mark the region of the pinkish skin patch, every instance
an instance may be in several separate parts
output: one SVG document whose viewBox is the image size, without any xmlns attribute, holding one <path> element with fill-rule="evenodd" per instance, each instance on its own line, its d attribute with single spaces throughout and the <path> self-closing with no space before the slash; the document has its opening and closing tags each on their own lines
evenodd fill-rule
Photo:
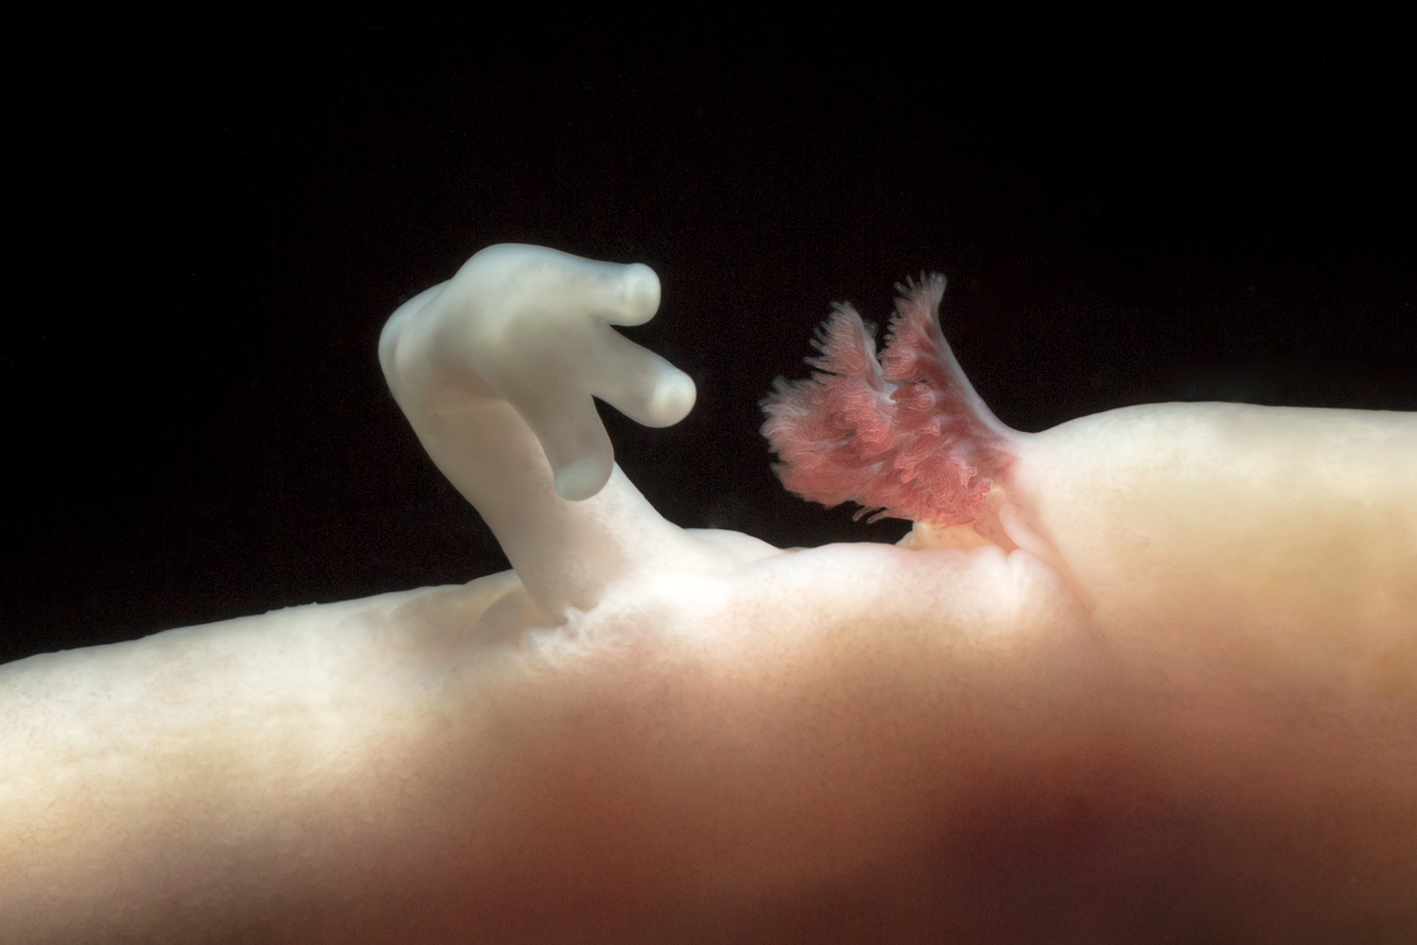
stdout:
<svg viewBox="0 0 1417 945">
<path fill-rule="evenodd" d="M 937 312 L 945 287 L 944 276 L 933 274 L 896 288 L 901 293 L 880 358 L 876 356 L 874 331 L 849 304 L 838 304 L 812 343 L 822 355 L 806 359 L 817 370 L 810 379 L 791 381 L 779 378 L 762 404 L 768 418 L 762 429 L 781 461 L 773 467 L 786 489 L 829 508 L 848 501 L 862 505 L 859 515 L 907 519 L 941 529 L 978 522 L 990 513 L 990 491 L 1005 482 L 1015 462 L 1010 430 L 994 417 L 965 378 L 942 333 Z"/>
</svg>

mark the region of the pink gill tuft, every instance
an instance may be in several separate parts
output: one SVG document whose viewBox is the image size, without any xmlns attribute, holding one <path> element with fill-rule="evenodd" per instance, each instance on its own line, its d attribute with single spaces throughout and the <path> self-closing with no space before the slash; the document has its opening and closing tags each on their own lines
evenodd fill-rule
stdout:
<svg viewBox="0 0 1417 945">
<path fill-rule="evenodd" d="M 791 381 L 779 378 L 763 403 L 767 419 L 762 430 L 781 461 L 773 467 L 785 487 L 802 498 L 831 507 L 850 501 L 862 506 L 856 517 L 873 512 L 870 521 L 890 517 L 925 522 L 940 528 L 972 523 L 985 516 L 990 488 L 1007 474 L 1013 462 L 1002 425 L 992 416 L 961 371 L 941 331 L 937 315 L 946 280 L 938 274 L 896 288 L 901 292 L 881 356 L 876 356 L 874 331 L 850 305 L 837 305 L 812 343 L 822 354 L 807 360 L 816 370 L 810 379 Z"/>
</svg>

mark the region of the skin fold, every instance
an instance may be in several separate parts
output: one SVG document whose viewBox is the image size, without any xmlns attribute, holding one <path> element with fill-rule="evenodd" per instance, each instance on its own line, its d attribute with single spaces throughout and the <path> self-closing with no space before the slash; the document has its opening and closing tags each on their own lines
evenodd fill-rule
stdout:
<svg viewBox="0 0 1417 945">
<path fill-rule="evenodd" d="M 26 942 L 589 942 L 1404 941 L 1417 923 L 1417 599 L 1417 501 L 1405 485 L 1417 463 L 1417 418 L 1409 414 L 1205 404 L 1135 406 L 1079 419 L 1039 434 L 1007 434 L 1016 462 L 989 523 L 895 546 L 851 543 L 782 551 L 741 533 L 679 529 L 661 519 L 609 458 L 604 433 L 558 422 L 600 397 L 653 426 L 675 422 L 692 404 L 692 385 L 669 365 L 620 345 L 609 326 L 652 317 L 660 290 L 653 273 L 529 247 L 494 247 L 393 315 L 379 351 L 391 388 L 431 457 L 493 527 L 515 570 L 456 585 L 280 611 L 0 666 L 0 908 L 7 932 Z M 604 355 L 598 368 L 546 353 L 555 338 Z"/>
</svg>

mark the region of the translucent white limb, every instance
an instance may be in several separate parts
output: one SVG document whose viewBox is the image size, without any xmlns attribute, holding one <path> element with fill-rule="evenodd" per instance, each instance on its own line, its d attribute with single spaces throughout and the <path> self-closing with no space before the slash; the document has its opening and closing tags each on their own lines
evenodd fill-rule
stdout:
<svg viewBox="0 0 1417 945">
<path fill-rule="evenodd" d="M 669 562 L 703 553 L 701 545 L 661 519 L 614 464 L 612 447 L 591 399 L 598 396 L 643 425 L 668 427 L 688 414 L 696 397 L 692 380 L 662 358 L 630 342 L 609 326 L 643 324 L 656 314 L 660 297 L 659 278 L 645 265 L 596 262 L 542 247 L 505 243 L 477 252 L 452 279 L 417 296 L 393 313 L 380 338 L 380 360 L 392 391 L 433 460 L 487 521 L 534 599 L 550 615 L 592 607 L 607 584 L 647 562 Z"/>
<path fill-rule="evenodd" d="M 642 264 L 621 265 L 589 260 L 542 247 L 503 243 L 475 253 L 453 279 L 423 293 L 399 309 L 385 328 L 379 351 L 392 386 L 395 364 L 406 372 L 399 381 L 418 383 L 409 373 L 436 374 L 474 390 L 480 381 L 515 408 L 536 436 L 554 471 L 557 493 L 574 502 L 597 494 L 611 477 L 613 448 L 593 406 L 592 396 L 600 397 L 637 422 L 652 427 L 670 426 L 682 420 L 692 408 L 696 394 L 692 379 L 662 358 L 616 333 L 610 326 L 648 323 L 659 307 L 660 283 L 653 270 Z M 432 332 L 430 357 L 421 363 L 394 360 L 400 341 L 415 321 Z"/>
</svg>

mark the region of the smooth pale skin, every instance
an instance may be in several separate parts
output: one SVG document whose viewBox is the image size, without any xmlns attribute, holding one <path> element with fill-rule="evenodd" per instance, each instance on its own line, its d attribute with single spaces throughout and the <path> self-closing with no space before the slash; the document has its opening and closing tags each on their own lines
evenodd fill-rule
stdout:
<svg viewBox="0 0 1417 945">
<path fill-rule="evenodd" d="M 1417 927 L 1417 504 L 1417 417 L 1407 414 L 1201 404 L 1128 407 L 1014 439 L 1020 462 L 1000 506 L 1005 548 L 953 531 L 932 548 L 850 544 L 783 552 L 739 533 L 684 531 L 662 520 L 609 459 L 603 431 L 561 422 L 601 396 L 645 423 L 674 423 L 693 403 L 688 379 L 607 327 L 651 317 L 660 295 L 653 273 L 528 247 L 494 247 L 393 315 L 380 347 L 390 385 L 431 456 L 495 529 L 516 570 L 453 586 L 281 611 L 0 666 L 0 910 L 6 935 L 25 942 L 483 942 L 1398 941 Z"/>
</svg>

